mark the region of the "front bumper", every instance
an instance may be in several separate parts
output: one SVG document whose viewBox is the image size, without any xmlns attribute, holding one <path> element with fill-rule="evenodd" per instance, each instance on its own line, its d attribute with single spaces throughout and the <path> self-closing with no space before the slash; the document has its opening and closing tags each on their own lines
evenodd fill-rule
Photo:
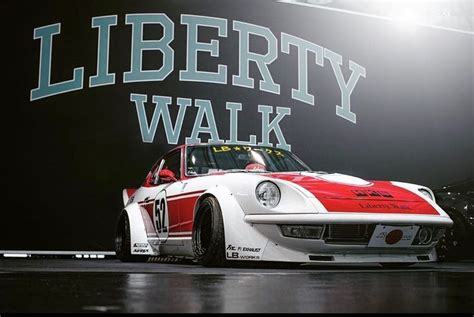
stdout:
<svg viewBox="0 0 474 317">
<path fill-rule="evenodd" d="M 396 225 L 425 225 L 443 227 L 450 227 L 452 223 L 451 219 L 447 217 L 423 215 L 366 214 L 342 213 L 322 213 L 318 214 L 271 214 L 249 215 L 245 216 L 244 220 L 269 239 L 260 260 L 269 261 L 312 262 L 362 263 L 407 262 L 427 262 L 436 261 L 436 255 L 434 248 L 437 242 L 433 242 L 426 245 L 413 245 L 401 248 L 371 248 L 367 244 L 353 243 L 328 243 L 323 239 L 308 239 L 294 238 L 283 236 L 279 226 L 283 224 L 315 225 L 340 224 L 373 224 Z"/>
<path fill-rule="evenodd" d="M 288 214 L 284 213 L 262 214 L 249 214 L 244 217 L 245 222 L 253 224 L 340 224 L 377 224 L 381 223 L 388 224 L 417 224 L 432 225 L 449 227 L 453 226 L 453 222 L 449 217 L 424 215 L 384 214 L 356 213 L 338 213 L 332 212 L 330 213 L 314 213 Z"/>
</svg>

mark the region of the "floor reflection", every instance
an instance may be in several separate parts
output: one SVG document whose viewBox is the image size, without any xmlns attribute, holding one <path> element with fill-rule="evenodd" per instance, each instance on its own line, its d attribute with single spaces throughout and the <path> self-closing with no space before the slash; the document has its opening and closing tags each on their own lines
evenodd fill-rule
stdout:
<svg viewBox="0 0 474 317">
<path fill-rule="evenodd" d="M 332 266 L 294 269 L 276 268 L 228 268 L 224 269 L 206 268 L 196 265 L 178 265 L 147 263 L 124 264 L 117 261 L 70 261 L 62 260 L 14 261 L 2 260 L 0 264 L 0 312 L 128 312 L 135 313 L 158 312 L 204 313 L 211 312 L 259 312 L 278 313 L 301 312 L 368 312 L 469 313 L 474 311 L 474 263 L 449 263 L 418 266 L 408 270 L 382 270 L 377 267 L 336 267 Z"/>
<path fill-rule="evenodd" d="M 321 272 L 309 274 L 287 273 L 275 273 L 230 274 L 226 275 L 216 274 L 129 274 L 125 275 L 126 284 L 123 303 L 126 311 L 135 312 L 307 312 L 468 312 L 474 309 L 471 292 L 459 292 L 460 289 L 471 290 L 474 284 L 474 275 L 462 273 L 430 272 L 348 273 L 329 273 Z"/>
</svg>

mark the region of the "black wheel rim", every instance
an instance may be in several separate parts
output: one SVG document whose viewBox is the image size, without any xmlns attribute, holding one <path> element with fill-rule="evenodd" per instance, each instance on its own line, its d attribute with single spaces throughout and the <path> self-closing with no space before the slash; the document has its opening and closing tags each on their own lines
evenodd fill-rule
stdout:
<svg viewBox="0 0 474 317">
<path fill-rule="evenodd" d="M 200 215 L 197 226 L 196 231 L 196 239 L 197 251 L 199 255 L 204 255 L 207 251 L 211 242 L 212 232 L 212 210 L 210 205 L 206 204 L 206 205 L 202 207 L 200 211 Z"/>
</svg>

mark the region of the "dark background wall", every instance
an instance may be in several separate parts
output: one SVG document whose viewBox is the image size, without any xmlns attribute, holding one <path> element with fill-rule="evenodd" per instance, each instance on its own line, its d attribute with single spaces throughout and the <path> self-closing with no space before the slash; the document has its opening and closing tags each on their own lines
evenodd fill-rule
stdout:
<svg viewBox="0 0 474 317">
<path fill-rule="evenodd" d="M 261 118 L 257 110 L 259 104 L 291 108 L 292 113 L 281 121 L 281 128 L 293 151 L 315 169 L 351 174 L 370 179 L 387 179 L 425 184 L 433 188 L 473 176 L 473 35 L 425 27 L 413 27 L 408 31 L 397 27 L 393 22 L 367 17 L 266 1 L 40 1 L 2 2 L 2 12 L 15 17 L 14 24 L 3 20 L 3 62 L 2 169 L 3 201 L 0 224 L 0 250 L 112 250 L 115 220 L 122 207 L 121 188 L 139 186 L 149 168 L 161 154 L 174 146 L 167 144 L 161 121 L 153 143 L 142 143 L 135 106 L 130 100 L 130 94 L 160 95 L 211 100 L 220 138 L 229 139 L 229 112 L 224 103 L 231 101 L 244 104 L 239 119 L 239 140 L 248 140 L 251 133 L 261 139 Z M 300 37 L 343 55 L 343 69 L 346 80 L 350 74 L 347 65 L 349 58 L 366 68 L 366 78 L 360 79 L 351 97 L 352 111 L 357 114 L 357 125 L 336 116 L 336 104 L 340 104 L 340 91 L 329 62 L 322 67 L 313 64 L 309 68 L 309 92 L 316 95 L 316 106 L 311 106 L 292 99 L 290 90 L 297 87 L 297 55 L 279 53 L 278 61 L 269 66 L 274 79 L 281 85 L 281 95 L 232 86 L 232 76 L 238 73 L 238 33 L 232 30 L 233 19 L 269 27 L 280 42 L 281 31 Z M 126 13 L 167 13 L 175 25 L 175 38 L 171 45 L 175 51 L 174 70 L 163 82 L 123 83 L 123 72 L 130 70 L 131 26 L 125 24 Z M 202 54 L 198 64 L 213 70 L 217 62 L 227 66 L 228 85 L 179 82 L 179 71 L 186 67 L 186 27 L 180 24 L 180 14 L 192 14 L 228 18 L 228 38 L 220 38 L 220 57 L 216 59 Z M 52 82 L 72 79 L 72 68 L 84 66 L 85 89 L 30 102 L 30 93 L 38 84 L 40 40 L 33 40 L 33 28 L 61 22 L 61 34 L 53 39 Z M 111 30 L 109 71 L 116 73 L 116 85 L 88 88 L 88 78 L 96 73 L 97 29 L 91 28 L 91 17 L 118 14 L 118 25 Z M 181 144 L 191 133 L 197 109 L 189 106 L 179 140 Z M 161 64 L 160 54 L 151 54 L 144 57 L 145 68 L 158 68 Z M 145 38 L 161 38 L 158 27 L 145 28 Z M 202 30 L 201 41 L 217 38 L 216 30 Z M 251 66 L 251 74 L 257 84 L 261 77 L 255 66 Z M 257 39 L 251 48 L 260 51 L 262 44 Z M 176 118 L 178 107 L 170 107 L 171 117 Z M 147 109 L 150 118 L 153 108 L 150 102 Z M 203 142 L 208 135 L 202 133 Z"/>
</svg>

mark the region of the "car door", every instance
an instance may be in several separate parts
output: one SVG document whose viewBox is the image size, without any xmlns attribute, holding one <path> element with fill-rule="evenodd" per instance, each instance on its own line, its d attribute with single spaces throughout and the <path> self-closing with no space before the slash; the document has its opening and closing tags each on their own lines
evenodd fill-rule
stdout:
<svg viewBox="0 0 474 317">
<path fill-rule="evenodd" d="M 160 189 L 154 198 L 153 207 L 153 224 L 161 245 L 162 244 L 172 244 L 174 239 L 168 239 L 173 236 L 179 231 L 180 223 L 179 202 L 168 198 L 169 197 L 174 195 L 181 189 L 181 149 L 172 152 L 163 157 L 164 163 L 162 170 L 166 170 L 170 171 L 174 174 L 175 180 L 162 178 L 158 182 Z"/>
</svg>

